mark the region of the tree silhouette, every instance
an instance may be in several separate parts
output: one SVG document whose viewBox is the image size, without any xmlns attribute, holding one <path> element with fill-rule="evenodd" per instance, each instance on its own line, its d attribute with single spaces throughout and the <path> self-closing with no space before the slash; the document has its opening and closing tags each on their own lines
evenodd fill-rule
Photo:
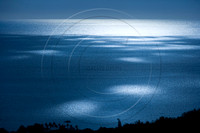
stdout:
<svg viewBox="0 0 200 133">
<path fill-rule="evenodd" d="M 120 119 L 118 117 L 117 121 L 118 119 L 118 128 L 121 128 L 122 126 Z"/>
<path fill-rule="evenodd" d="M 49 125 L 46 123 L 45 122 L 45 126 L 48 130 Z"/>
<path fill-rule="evenodd" d="M 75 125 L 75 130 L 78 131 L 79 129 L 78 130 L 78 125 Z"/>
<path fill-rule="evenodd" d="M 49 123 L 49 128 L 52 128 L 53 126 L 53 125 L 50 121 Z"/>
<path fill-rule="evenodd" d="M 66 121 L 64 122 L 68 124 L 66 125 L 68 130 L 69 128 L 69 123 L 71 123 L 71 121 L 67 121 L 69 120 Z"/>
<path fill-rule="evenodd" d="M 56 123 L 54 121 L 53 123 L 53 127 L 57 128 L 58 127 Z"/>
</svg>

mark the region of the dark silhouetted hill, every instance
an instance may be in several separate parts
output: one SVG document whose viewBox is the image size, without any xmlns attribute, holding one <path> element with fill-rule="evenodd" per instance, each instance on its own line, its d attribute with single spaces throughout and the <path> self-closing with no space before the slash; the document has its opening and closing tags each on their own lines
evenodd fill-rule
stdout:
<svg viewBox="0 0 200 133">
<path fill-rule="evenodd" d="M 88 128 L 87 129 L 79 130 L 77 124 L 74 128 L 70 123 L 72 122 L 68 121 L 67 121 L 63 124 L 56 124 L 55 122 L 51 123 L 40 124 L 36 124 L 26 127 L 22 126 L 21 125 L 17 131 L 13 131 L 12 133 L 128 133 L 149 132 L 153 131 L 154 132 L 170 132 L 177 131 L 181 132 L 183 131 L 192 132 L 194 131 L 199 132 L 200 128 L 200 108 L 199 110 L 195 110 L 185 113 L 182 114 L 182 116 L 175 118 L 160 117 L 160 118 L 152 122 L 148 122 L 148 121 L 144 123 L 140 121 L 138 121 L 132 124 L 127 124 L 121 125 L 121 122 L 118 118 L 118 127 L 114 128 L 111 128 L 101 127 L 97 130 L 93 130 Z M 0 132 L 1 133 L 7 133 L 9 132 L 2 128 L 1 127 Z"/>
</svg>

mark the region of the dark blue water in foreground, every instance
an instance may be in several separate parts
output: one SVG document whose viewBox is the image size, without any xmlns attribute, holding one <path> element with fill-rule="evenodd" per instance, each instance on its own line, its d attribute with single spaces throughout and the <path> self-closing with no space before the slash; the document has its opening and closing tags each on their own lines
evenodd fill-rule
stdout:
<svg viewBox="0 0 200 133">
<path fill-rule="evenodd" d="M 141 34 L 140 36 L 127 34 L 123 36 L 116 34 L 103 35 L 102 32 L 96 34 L 94 30 L 89 29 L 83 30 L 78 25 L 79 32 L 71 34 L 66 33 L 63 27 L 59 27 L 54 34 L 50 36 L 57 23 L 49 21 L 36 22 L 18 21 L 4 21 L 0 22 L 0 97 L 0 126 L 9 130 L 14 130 L 22 124 L 27 125 L 35 123 L 56 122 L 62 123 L 66 120 L 71 120 L 73 125 L 77 124 L 81 128 L 96 128 L 100 126 L 116 126 L 118 117 L 124 123 L 130 123 L 137 120 L 150 121 L 162 116 L 176 117 L 189 110 L 200 107 L 200 27 L 198 21 L 180 21 L 136 20 L 136 27 Z M 152 31 L 151 35 L 148 30 Z M 80 33 L 85 30 L 84 34 Z"/>
</svg>

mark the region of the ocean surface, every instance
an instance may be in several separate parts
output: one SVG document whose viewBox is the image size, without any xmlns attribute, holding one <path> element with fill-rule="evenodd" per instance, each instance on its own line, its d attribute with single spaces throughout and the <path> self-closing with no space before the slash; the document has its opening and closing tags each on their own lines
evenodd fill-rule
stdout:
<svg viewBox="0 0 200 133">
<path fill-rule="evenodd" d="M 128 20 L 94 19 L 80 20 L 76 19 L 64 20 L 36 20 L 0 20 L 0 127 L 10 130 L 15 130 L 21 125 L 26 125 L 49 122 L 63 123 L 67 120 L 71 121 L 72 125 L 77 125 L 81 128 L 91 128 L 95 129 L 101 126 L 112 127 L 117 126 L 117 117 L 121 120 L 122 124 L 134 122 L 138 120 L 145 121 L 152 121 L 162 116 L 171 117 L 175 117 L 179 116 L 184 112 L 200 107 L 200 21 L 196 20 L 156 20 L 152 19 Z"/>
</svg>

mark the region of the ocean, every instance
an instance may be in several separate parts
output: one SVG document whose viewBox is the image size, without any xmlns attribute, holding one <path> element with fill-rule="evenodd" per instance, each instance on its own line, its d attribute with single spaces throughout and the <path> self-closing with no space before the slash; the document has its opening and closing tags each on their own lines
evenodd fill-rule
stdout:
<svg viewBox="0 0 200 133">
<path fill-rule="evenodd" d="M 10 131 L 15 130 L 21 125 L 28 125 L 36 123 L 55 122 L 60 124 L 69 119 L 72 125 L 77 125 L 81 128 L 89 128 L 96 129 L 101 126 L 110 127 L 117 127 L 117 117 L 121 120 L 122 124 L 129 123 L 133 123 L 138 120 L 145 121 L 151 121 L 155 120 L 161 116 L 170 117 L 175 117 L 179 116 L 184 112 L 200 107 L 200 20 L 175 20 L 165 19 L 161 20 L 151 19 L 123 19 L 119 20 L 105 19 L 90 19 L 82 20 L 76 19 L 62 20 L 56 19 L 48 20 L 30 19 L 28 20 L 1 20 L 0 23 L 0 111 L 0 127 L 4 128 Z"/>
</svg>

